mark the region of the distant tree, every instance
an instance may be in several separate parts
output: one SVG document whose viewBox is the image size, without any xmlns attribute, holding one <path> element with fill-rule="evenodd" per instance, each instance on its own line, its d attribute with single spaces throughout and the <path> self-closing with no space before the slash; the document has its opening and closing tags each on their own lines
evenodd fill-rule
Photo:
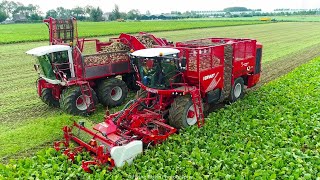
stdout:
<svg viewBox="0 0 320 180">
<path fill-rule="evenodd" d="M 47 18 L 50 17 L 56 18 L 58 15 L 56 10 L 52 9 L 50 11 L 49 9 L 46 13 L 46 16 Z"/>
<path fill-rule="evenodd" d="M 135 20 L 136 19 L 140 19 L 141 14 L 140 13 L 138 9 L 134 9 L 130 10 L 127 14 L 127 19 Z"/>
<path fill-rule="evenodd" d="M 31 19 L 31 15 L 33 15 L 33 18 L 37 18 L 41 16 L 38 14 L 42 13 L 39 11 L 39 6 L 37 5 L 30 4 L 27 6 L 22 5 L 24 4 L 19 5 L 18 3 L 18 7 L 17 5 L 16 9 L 11 13 L 16 14 L 22 14 L 27 18 L 32 20 L 34 19 Z"/>
<path fill-rule="evenodd" d="M 71 10 L 63 8 L 64 7 L 59 7 L 56 9 L 57 15 L 57 17 L 62 18 L 69 18 L 71 15 Z"/>
<path fill-rule="evenodd" d="M 1 2 L 0 5 L 0 9 L 4 9 L 3 10 L 6 14 L 8 16 L 12 16 L 13 12 L 17 7 L 22 5 L 21 3 L 17 3 L 13 1 L 9 1 L 5 0 Z"/>
<path fill-rule="evenodd" d="M 250 10 L 245 7 L 229 7 L 227 8 L 226 8 L 222 11 L 227 12 L 236 12 L 242 11 L 246 11 Z"/>
<path fill-rule="evenodd" d="M 8 18 L 7 14 L 2 10 L 0 10 L 0 22 L 2 22 Z"/>
<path fill-rule="evenodd" d="M 94 9 L 94 7 L 89 5 L 88 5 L 85 7 L 84 8 L 85 13 L 89 15 L 92 9 Z"/>
<path fill-rule="evenodd" d="M 42 17 L 38 14 L 34 13 L 36 14 L 31 14 L 31 15 L 29 19 L 33 21 L 36 21 L 41 20 L 44 18 Z"/>
<path fill-rule="evenodd" d="M 90 19 L 93 21 L 102 21 L 102 18 L 103 12 L 99 7 L 97 8 L 92 8 L 90 12 Z"/>
<path fill-rule="evenodd" d="M 120 12 L 120 19 L 126 19 L 127 17 L 127 13 L 123 12 Z"/>
<path fill-rule="evenodd" d="M 151 13 L 148 9 L 146 12 L 147 17 L 148 16 L 152 15 L 151 14 Z"/>
<path fill-rule="evenodd" d="M 116 3 L 115 6 L 113 10 L 112 11 L 110 18 L 110 20 L 116 20 L 121 18 L 121 14 L 119 10 L 119 7 Z"/>
<path fill-rule="evenodd" d="M 85 19 L 85 13 L 86 13 L 84 8 L 80 7 L 76 7 L 72 9 L 71 12 L 72 16 L 76 17 L 78 20 L 82 20 Z"/>
</svg>

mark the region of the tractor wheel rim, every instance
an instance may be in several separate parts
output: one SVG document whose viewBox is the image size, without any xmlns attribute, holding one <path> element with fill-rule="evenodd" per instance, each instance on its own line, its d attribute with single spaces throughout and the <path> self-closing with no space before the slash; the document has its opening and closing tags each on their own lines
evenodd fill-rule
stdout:
<svg viewBox="0 0 320 180">
<path fill-rule="evenodd" d="M 241 94 L 242 88 L 240 83 L 236 84 L 236 85 L 234 89 L 234 94 L 235 98 L 239 98 Z"/>
<path fill-rule="evenodd" d="M 197 121 L 196 113 L 195 112 L 194 105 L 192 104 L 189 108 L 187 112 L 187 124 L 190 126 L 194 125 Z M 192 114 L 194 115 L 191 115 Z"/>
<path fill-rule="evenodd" d="M 123 93 L 121 88 L 118 86 L 114 87 L 111 91 L 111 99 L 115 101 L 117 101 L 121 99 Z"/>
<path fill-rule="evenodd" d="M 82 94 L 81 96 L 79 96 L 76 100 L 76 106 L 78 110 L 83 111 L 87 109 L 87 103 L 89 106 L 90 102 L 90 98 L 89 97 L 85 95 L 85 96 L 84 98 Z"/>
</svg>

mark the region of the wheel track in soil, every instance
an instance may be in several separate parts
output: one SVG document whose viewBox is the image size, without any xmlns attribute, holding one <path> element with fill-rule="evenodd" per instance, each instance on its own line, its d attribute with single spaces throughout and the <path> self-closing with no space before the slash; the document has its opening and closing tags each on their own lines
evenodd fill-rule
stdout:
<svg viewBox="0 0 320 180">
<path fill-rule="evenodd" d="M 255 87 L 251 88 L 251 90 L 255 90 L 262 86 L 263 85 L 275 79 L 288 73 L 301 65 L 306 63 L 319 56 L 320 56 L 320 43 L 309 47 L 304 49 L 304 50 L 287 55 L 289 56 L 279 58 L 262 66 L 261 80 L 260 81 Z M 263 58 L 262 60 L 262 65 L 263 63 Z"/>
</svg>

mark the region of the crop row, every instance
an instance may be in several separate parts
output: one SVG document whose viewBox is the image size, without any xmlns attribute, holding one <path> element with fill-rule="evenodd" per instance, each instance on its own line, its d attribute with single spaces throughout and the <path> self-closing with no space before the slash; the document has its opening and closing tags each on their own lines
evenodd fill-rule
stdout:
<svg viewBox="0 0 320 180">
<path fill-rule="evenodd" d="M 203 128 L 191 127 L 172 137 L 163 144 L 146 151 L 144 155 L 136 158 L 133 165 L 109 172 L 104 169 L 98 169 L 92 174 L 86 174 L 81 169 L 80 162 L 83 157 L 78 157 L 75 165 L 66 161 L 65 157 L 51 149 L 40 151 L 36 157 L 11 162 L 6 165 L 0 165 L 0 178 L 31 177 L 37 177 L 41 179 L 48 179 L 52 178 L 59 179 L 71 178 L 102 179 L 110 178 L 117 179 L 139 177 L 145 179 L 158 179 L 178 177 L 183 178 L 189 177 L 210 179 L 214 177 L 226 179 L 235 178 L 241 179 L 245 177 L 249 179 L 257 178 L 270 179 L 282 178 L 289 179 L 296 179 L 300 177 L 307 179 L 315 178 L 320 176 L 320 114 L 319 110 L 320 98 L 320 70 L 320 57 L 308 63 L 290 73 L 262 87 L 258 91 L 251 92 L 242 100 L 223 109 L 212 113 L 206 119 L 206 124 Z"/>
<path fill-rule="evenodd" d="M 78 27 L 79 37 L 92 37 L 112 35 L 118 35 L 121 33 L 135 33 L 143 31 L 149 32 L 177 30 L 188 29 L 205 28 L 212 27 L 235 26 L 241 25 L 260 24 L 265 22 L 255 21 L 250 20 L 248 21 L 217 21 L 200 20 L 196 21 L 152 21 L 130 22 L 78 22 Z M 41 23 L 35 24 L 22 24 L 0 25 L 0 44 L 34 41 L 48 40 L 48 31 L 46 26 Z"/>
<path fill-rule="evenodd" d="M 5 82 L 0 85 L 0 145 L 1 143 L 0 160 L 5 156 L 14 156 L 21 151 L 29 151 L 49 141 L 60 137 L 56 132 L 62 133 L 60 128 L 68 122 L 59 121 L 64 114 L 58 109 L 48 108 L 37 96 L 35 86 L 35 82 L 37 75 L 33 68 L 34 58 L 26 55 L 25 52 L 30 49 L 39 46 L 46 45 L 46 42 L 33 42 L 26 43 L 0 45 L 0 62 L 0 82 Z M 313 37 L 319 36 L 320 32 L 316 23 L 272 23 L 250 26 L 223 27 L 219 28 L 196 29 L 170 32 L 160 32 L 154 33 L 160 37 L 165 37 L 174 41 L 181 41 L 190 39 L 203 38 L 204 36 L 217 37 L 240 37 L 255 38 L 264 45 L 263 52 L 263 67 L 267 76 L 274 76 L 274 74 L 269 72 L 266 68 L 268 68 L 268 62 L 275 62 L 284 60 L 291 61 L 290 57 L 286 55 L 296 56 L 307 61 L 310 59 L 304 54 L 318 53 L 317 49 L 320 49 L 319 39 Z M 48 139 L 39 139 L 35 144 L 27 143 L 20 144 L 20 146 L 16 148 L 15 144 L 18 144 L 29 136 L 28 132 L 37 131 L 37 136 L 43 136 Z M 99 105 L 97 113 L 87 119 L 97 122 L 102 120 L 104 113 L 103 107 Z M 32 124 L 47 121 L 48 125 L 38 128 Z M 24 136 L 12 136 L 11 138 L 12 133 L 21 134 L 27 134 Z M 54 132 L 51 137 L 47 136 L 47 132 Z M 311 48 L 314 52 L 305 51 Z M 55 119 L 60 123 L 55 123 Z M 294 42 L 291 37 L 295 38 Z M 110 110 L 112 112 L 117 110 Z"/>
</svg>

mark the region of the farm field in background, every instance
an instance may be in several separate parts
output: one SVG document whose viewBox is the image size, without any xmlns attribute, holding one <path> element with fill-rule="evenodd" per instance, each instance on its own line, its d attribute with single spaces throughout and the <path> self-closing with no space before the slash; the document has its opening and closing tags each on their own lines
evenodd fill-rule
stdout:
<svg viewBox="0 0 320 180">
<path fill-rule="evenodd" d="M 171 21 L 139 21 L 117 22 L 78 22 L 78 31 L 80 37 L 91 37 L 113 35 L 118 35 L 121 33 L 136 33 L 142 31 L 150 32 L 161 31 L 166 31 L 186 29 L 206 28 L 213 27 L 232 26 L 245 25 L 266 23 L 267 22 L 255 21 L 223 21 L 201 20 L 189 20 L 188 22 L 184 21 L 173 20 Z M 16 24 L 0 25 L 0 44 L 11 43 L 34 41 L 48 40 L 48 29 L 44 23 L 36 23 L 34 24 Z"/>
<path fill-rule="evenodd" d="M 286 21 L 291 22 L 289 21 L 296 22 L 320 22 L 320 15 L 298 15 L 296 16 L 262 16 L 248 17 L 244 17 L 226 18 L 203 18 L 203 20 L 219 20 L 226 21 L 230 20 L 235 21 L 247 21 L 251 20 L 258 21 L 260 20 L 260 18 L 266 17 L 277 20 L 278 21 Z"/>
<path fill-rule="evenodd" d="M 0 87 L 0 149 L 5 149 L 0 152 L 0 157 L 6 157 L 21 151 L 29 150 L 50 142 L 61 137 L 61 127 L 68 122 L 69 115 L 65 114 L 58 109 L 53 109 L 48 107 L 37 97 L 35 83 L 37 75 L 33 68 L 34 59 L 24 53 L 30 49 L 39 46 L 48 44 L 45 42 L 31 42 L 29 43 L 24 43 L 0 45 L 0 68 L 2 69 L 0 73 L 0 81 L 3 82 Z M 190 39 L 210 37 L 241 37 L 254 38 L 261 42 L 264 46 L 263 53 L 263 65 L 265 76 L 270 76 L 270 79 L 277 77 L 277 73 L 270 70 L 277 69 L 285 73 L 281 68 L 288 65 L 296 67 L 295 61 L 287 57 L 293 56 L 298 59 L 300 63 L 306 62 L 311 59 L 306 51 L 312 47 L 315 55 L 320 55 L 320 40 L 314 37 L 320 37 L 319 23 L 272 23 L 270 24 L 226 27 L 172 31 L 154 33 L 160 37 L 165 37 L 174 41 L 181 41 Z M 98 122 L 102 120 L 104 114 L 103 107 L 99 105 L 97 113 L 87 119 L 88 123 L 91 120 Z M 24 141 L 26 139 L 32 139 L 32 143 Z M 104 41 L 110 37 L 100 37 Z M 272 63 L 282 61 L 281 65 Z"/>
<path fill-rule="evenodd" d="M 33 177 L 43 179 L 61 178 L 82 179 L 133 179 L 137 178 L 148 179 L 166 179 L 172 177 L 192 177 L 199 179 L 215 177 L 221 179 L 258 179 L 295 179 L 299 178 L 310 179 L 320 176 L 320 135 L 320 114 L 318 108 L 320 101 L 319 91 L 320 83 L 320 57 L 308 63 L 303 65 L 287 75 L 269 83 L 258 90 L 250 93 L 244 99 L 216 112 L 210 114 L 204 127 L 200 129 L 194 126 L 182 131 L 179 135 L 173 135 L 161 145 L 146 151 L 142 156 L 137 157 L 132 165 L 120 169 L 116 168 L 113 172 L 109 172 L 105 169 L 98 169 L 91 174 L 84 172 L 80 167 L 82 158 L 89 159 L 89 154 L 83 154 L 76 157 L 76 165 L 66 161 L 66 157 L 52 149 L 43 150 L 33 158 L 12 162 L 5 166 L 0 164 L 0 177 L 6 178 Z"/>
</svg>

